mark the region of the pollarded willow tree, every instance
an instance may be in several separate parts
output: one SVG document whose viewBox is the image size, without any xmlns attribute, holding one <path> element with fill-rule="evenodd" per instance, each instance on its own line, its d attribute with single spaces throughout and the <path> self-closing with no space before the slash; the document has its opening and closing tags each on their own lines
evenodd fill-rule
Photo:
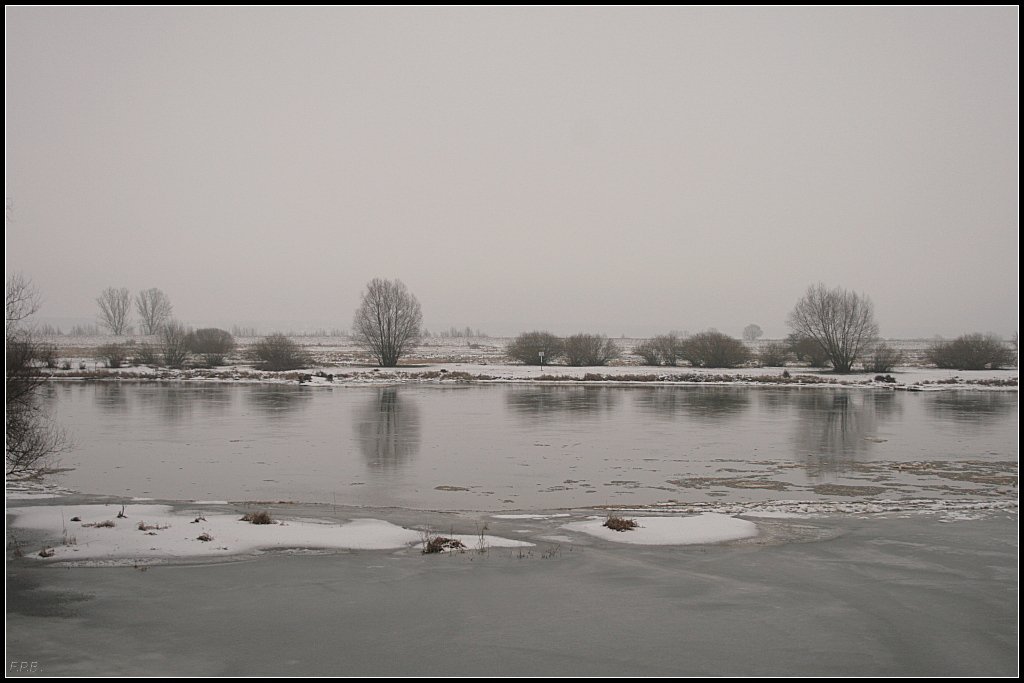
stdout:
<svg viewBox="0 0 1024 683">
<path fill-rule="evenodd" d="M 422 324 L 421 308 L 417 299 L 400 280 L 390 280 L 375 278 L 367 286 L 353 320 L 353 336 L 356 343 L 368 350 L 382 367 L 396 367 L 400 358 L 419 341 Z"/>
<path fill-rule="evenodd" d="M 850 372 L 855 362 L 871 349 L 877 340 L 879 329 L 874 317 L 873 304 L 867 296 L 839 288 L 829 289 L 822 283 L 810 287 L 789 315 L 788 324 L 799 337 L 813 340 L 828 357 L 835 371 L 845 373 Z"/>
</svg>

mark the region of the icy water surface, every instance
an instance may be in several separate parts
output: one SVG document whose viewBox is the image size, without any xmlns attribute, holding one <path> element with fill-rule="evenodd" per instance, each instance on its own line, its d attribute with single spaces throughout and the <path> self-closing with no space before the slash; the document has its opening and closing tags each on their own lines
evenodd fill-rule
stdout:
<svg viewBox="0 0 1024 683">
<path fill-rule="evenodd" d="M 77 448 L 62 463 L 73 468 L 60 482 L 81 492 L 169 499 L 295 501 L 444 510 L 550 509 L 591 505 L 640 505 L 674 500 L 682 502 L 840 499 L 1013 497 L 1017 471 L 1017 392 L 951 392 L 924 393 L 787 387 L 397 386 L 314 388 L 284 385 L 122 383 L 52 384 L 50 394 L 58 420 L 71 432 Z"/>
</svg>

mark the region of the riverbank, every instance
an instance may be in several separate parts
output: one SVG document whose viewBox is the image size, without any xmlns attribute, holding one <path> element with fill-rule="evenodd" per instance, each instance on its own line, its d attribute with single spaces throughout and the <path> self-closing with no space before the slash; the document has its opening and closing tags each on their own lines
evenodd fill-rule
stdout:
<svg viewBox="0 0 1024 683">
<path fill-rule="evenodd" d="M 317 367 L 285 372 L 262 371 L 246 366 L 215 368 L 170 369 L 141 366 L 46 371 L 51 381 L 134 381 L 257 384 L 286 384 L 316 387 L 417 384 L 524 384 L 547 385 L 581 384 L 591 386 L 776 386 L 887 389 L 898 391 L 926 391 L 975 390 L 1018 391 L 1018 370 L 955 371 L 930 368 L 900 368 L 888 373 L 853 373 L 840 375 L 829 372 L 794 368 L 749 368 L 729 370 L 678 367 L 646 368 L 631 366 L 584 368 L 561 366 L 538 367 L 507 365 L 488 366 L 446 364 L 384 369 L 354 369 L 350 367 Z"/>
<path fill-rule="evenodd" d="M 903 354 L 906 364 L 885 373 L 859 372 L 842 375 L 797 363 L 784 367 L 748 366 L 730 369 L 644 366 L 632 350 L 642 339 L 616 339 L 623 352 L 621 358 L 601 367 L 529 366 L 510 364 L 504 350 L 511 339 L 487 337 L 459 338 L 431 338 L 413 349 L 398 368 L 376 368 L 369 364 L 365 352 L 346 337 L 291 337 L 294 342 L 314 361 L 310 367 L 284 372 L 271 372 L 255 369 L 247 360 L 247 351 L 259 338 L 238 338 L 238 349 L 227 357 L 222 367 L 178 369 L 131 363 L 134 351 L 156 343 L 153 337 L 85 337 L 51 336 L 44 339 L 54 350 L 54 367 L 42 371 L 52 378 L 63 380 L 140 380 L 205 382 L 302 384 L 306 386 L 347 386 L 373 384 L 551 383 L 691 385 L 881 387 L 897 390 L 924 391 L 960 389 L 997 390 L 1018 390 L 1018 369 L 970 371 L 943 370 L 928 366 L 925 356 L 930 340 L 888 340 Z M 111 369 L 103 359 L 101 349 L 108 344 L 123 344 L 128 365 Z M 751 344 L 755 348 L 771 341 L 763 340 Z"/>
</svg>

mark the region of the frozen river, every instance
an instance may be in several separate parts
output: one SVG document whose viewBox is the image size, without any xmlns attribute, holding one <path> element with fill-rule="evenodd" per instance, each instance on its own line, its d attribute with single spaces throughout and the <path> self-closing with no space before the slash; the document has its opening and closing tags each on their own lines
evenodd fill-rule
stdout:
<svg viewBox="0 0 1024 683">
<path fill-rule="evenodd" d="M 895 392 L 886 390 L 773 387 L 413 386 L 316 388 L 282 385 L 107 383 L 52 384 L 50 394 L 57 418 L 70 432 L 77 448 L 62 463 L 73 468 L 59 483 L 84 493 L 180 500 L 279 500 L 435 510 L 553 509 L 597 505 L 642 505 L 669 501 L 690 502 L 774 500 L 951 498 L 1004 495 L 1017 478 L 1018 392 Z"/>
</svg>

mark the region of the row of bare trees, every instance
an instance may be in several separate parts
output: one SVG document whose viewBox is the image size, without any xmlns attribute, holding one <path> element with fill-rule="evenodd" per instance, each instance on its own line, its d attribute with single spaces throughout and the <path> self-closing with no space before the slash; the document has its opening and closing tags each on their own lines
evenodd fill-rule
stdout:
<svg viewBox="0 0 1024 683">
<path fill-rule="evenodd" d="M 838 287 L 830 289 L 821 283 L 809 286 L 786 320 L 792 331 L 786 341 L 766 343 L 757 355 L 763 365 L 783 365 L 790 357 L 815 367 L 831 366 L 835 372 L 850 373 L 858 363 L 869 371 L 886 372 L 903 360 L 898 350 L 880 341 L 872 302 L 867 296 Z M 368 283 L 352 322 L 353 338 L 383 367 L 394 367 L 424 335 L 420 302 L 400 280 L 375 279 Z M 683 361 L 695 367 L 735 367 L 754 360 L 750 348 L 738 340 L 713 330 L 687 336 L 670 333 L 642 342 L 634 350 L 648 365 L 676 365 Z M 563 339 L 549 333 L 536 331 L 519 335 L 506 349 L 509 358 L 520 363 L 540 365 L 559 362 L 577 366 L 604 365 L 621 356 L 622 350 L 606 336 L 580 333 Z M 937 348 L 928 357 L 940 367 L 996 367 L 1009 362 L 1005 351 L 982 353 L 983 360 L 965 355 L 964 349 L 984 347 L 977 339 L 962 339 L 957 347 Z M 138 293 L 134 301 L 145 334 L 154 334 L 172 322 L 170 300 L 157 288 Z M 101 322 L 116 335 L 125 333 L 132 300 L 128 289 L 107 288 L 98 299 Z M 764 334 L 760 326 L 751 323 L 743 329 L 743 338 L 752 344 Z"/>
<path fill-rule="evenodd" d="M 131 321 L 131 312 L 133 304 L 139 320 L 142 333 L 146 335 L 157 335 L 162 326 L 172 319 L 173 307 L 167 295 L 159 288 L 151 288 L 138 292 L 133 299 L 130 290 L 124 287 L 107 287 L 96 299 L 99 310 L 99 323 L 117 337 L 128 333 Z"/>
<path fill-rule="evenodd" d="M 766 344 L 757 355 L 763 365 L 782 366 L 791 358 L 815 367 L 831 366 L 835 372 L 848 373 L 858 364 L 870 372 L 888 372 L 905 360 L 899 350 L 881 341 L 870 297 L 838 287 L 831 289 L 820 283 L 809 287 L 788 316 L 788 324 L 792 331 L 786 341 Z M 671 333 L 654 337 L 637 345 L 633 351 L 649 365 L 676 365 L 684 361 L 693 367 L 730 368 L 745 364 L 754 359 L 750 348 L 738 340 L 716 331 L 711 330 L 688 336 Z M 506 352 L 512 360 L 533 366 L 565 360 L 567 364 L 603 365 L 620 354 L 613 343 L 598 335 L 577 335 L 563 340 L 547 332 L 523 333 L 508 345 Z M 973 334 L 933 345 L 926 354 L 928 359 L 940 368 L 971 369 L 998 368 L 1015 362 L 1016 355 L 994 335 Z M 764 334 L 758 325 L 750 324 L 744 330 L 744 339 L 752 343 Z M 591 354 L 567 353 L 567 347 L 579 348 L 584 341 Z"/>
</svg>

